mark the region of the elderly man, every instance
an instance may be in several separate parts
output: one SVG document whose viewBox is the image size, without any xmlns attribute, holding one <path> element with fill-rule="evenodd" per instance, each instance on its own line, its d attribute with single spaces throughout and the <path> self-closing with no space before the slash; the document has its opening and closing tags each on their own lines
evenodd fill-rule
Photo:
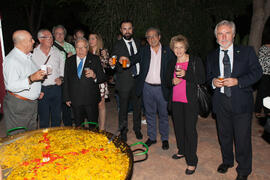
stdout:
<svg viewBox="0 0 270 180">
<path fill-rule="evenodd" d="M 88 41 L 84 38 L 78 38 L 75 43 L 76 54 L 67 59 L 65 63 L 64 84 L 63 98 L 67 105 L 72 108 L 75 118 L 75 123 L 76 127 L 80 126 L 83 122 L 86 115 L 89 122 L 98 122 L 98 104 L 101 99 L 98 84 L 104 82 L 106 78 L 104 73 L 98 56 L 93 55 L 89 53 L 89 46 Z"/>
<path fill-rule="evenodd" d="M 3 105 L 4 111 L 4 120 L 6 124 L 7 130 L 17 127 L 24 127 L 28 130 L 32 130 L 37 128 L 37 117 L 38 99 L 40 95 L 41 85 L 40 80 L 43 80 L 45 72 L 39 69 L 33 62 L 31 58 L 31 52 L 33 48 L 34 41 L 30 33 L 24 30 L 19 30 L 13 33 L 13 37 L 14 47 L 12 51 L 6 56 L 3 66 L 4 81 L 7 92 L 6 96 L 5 96 Z M 17 131 L 13 133 L 20 132 Z"/>
<path fill-rule="evenodd" d="M 54 26 L 52 32 L 55 38 L 54 45 L 60 51 L 64 58 L 64 60 L 73 55 L 76 53 L 75 48 L 71 44 L 66 42 L 65 39 L 67 32 L 64 26 L 60 25 Z M 62 104 L 62 116 L 63 122 L 65 126 L 72 126 L 71 108 L 67 106 L 65 102 L 63 103 Z"/>
<path fill-rule="evenodd" d="M 58 49 L 53 46 L 53 39 L 52 35 L 50 31 L 46 29 L 41 29 L 38 33 L 38 38 L 40 45 L 34 49 L 33 56 L 33 60 L 39 67 L 46 66 L 47 71 L 47 75 L 45 79 L 42 83 L 42 87 L 41 91 L 44 95 L 42 99 L 39 102 L 38 108 L 40 121 L 40 128 L 46 128 L 50 126 L 54 127 L 56 126 L 60 126 L 61 120 L 61 108 L 62 98 L 61 89 L 62 79 L 64 72 L 64 62 L 63 57 Z M 49 123 L 51 118 L 51 124 Z"/>
<path fill-rule="evenodd" d="M 147 122 L 147 133 L 149 138 L 145 143 L 149 146 L 156 143 L 156 136 L 157 138 L 156 130 L 156 116 L 158 112 L 159 122 L 159 131 L 161 136 L 162 144 L 162 149 L 165 150 L 169 149 L 169 144 L 168 140 L 169 132 L 169 125 L 168 120 L 167 103 L 169 94 L 169 90 L 165 84 L 165 74 L 166 68 L 168 63 L 175 58 L 172 52 L 169 47 L 162 46 L 160 42 L 161 37 L 160 30 L 156 28 L 150 27 L 146 32 L 146 37 L 149 44 L 142 48 L 139 53 L 135 55 L 130 57 L 131 64 L 140 63 L 140 73 L 137 79 L 136 86 L 136 92 L 137 96 L 143 96 L 143 100 L 145 109 L 145 113 Z M 123 58 L 126 57 L 121 57 L 119 61 L 121 63 Z"/>
<path fill-rule="evenodd" d="M 235 144 L 235 154 L 238 165 L 236 169 L 238 175 L 236 179 L 239 180 L 246 180 L 252 169 L 252 156 L 251 133 L 251 124 L 253 108 L 253 102 L 252 85 L 259 80 L 262 75 L 262 70 L 255 53 L 252 47 L 242 46 L 237 46 L 233 44 L 235 33 L 235 23 L 225 20 L 224 20 L 216 25 L 215 34 L 220 47 L 216 50 L 208 55 L 207 60 L 207 79 L 214 89 L 213 100 L 213 111 L 217 116 L 217 125 L 219 140 L 221 147 L 222 157 L 222 161 L 217 170 L 220 173 L 226 173 L 229 168 L 233 167 L 234 163 L 233 144 Z"/>
<path fill-rule="evenodd" d="M 123 141 L 127 141 L 128 123 L 128 108 L 130 102 L 133 106 L 133 129 L 135 133 L 137 139 L 142 139 L 143 137 L 141 130 L 141 107 L 140 98 L 136 94 L 135 83 L 136 85 L 136 80 L 139 70 L 135 65 L 129 68 L 122 68 L 121 64 L 117 63 L 115 67 L 116 73 L 116 84 L 115 88 L 119 96 L 120 105 L 119 114 L 119 129 L 121 132 L 121 138 Z M 119 40 L 115 44 L 112 51 L 112 55 L 115 55 L 120 58 L 120 56 L 130 56 L 135 54 L 139 51 L 140 45 L 139 41 L 135 40 L 133 37 L 133 29 L 132 21 L 128 20 L 125 20 L 120 23 L 120 31 L 123 37 Z"/>
</svg>

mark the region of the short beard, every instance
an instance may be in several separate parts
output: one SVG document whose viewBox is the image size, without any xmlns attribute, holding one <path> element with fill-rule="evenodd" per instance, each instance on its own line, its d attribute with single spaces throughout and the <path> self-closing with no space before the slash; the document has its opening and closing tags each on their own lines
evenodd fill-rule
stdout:
<svg viewBox="0 0 270 180">
<path fill-rule="evenodd" d="M 131 40 L 133 36 L 132 34 L 129 36 L 123 35 L 123 38 L 126 40 Z"/>
</svg>

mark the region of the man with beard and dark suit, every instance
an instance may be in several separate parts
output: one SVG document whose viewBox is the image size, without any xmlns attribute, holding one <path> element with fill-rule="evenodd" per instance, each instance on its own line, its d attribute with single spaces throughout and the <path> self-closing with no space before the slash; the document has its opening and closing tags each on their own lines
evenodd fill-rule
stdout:
<svg viewBox="0 0 270 180">
<path fill-rule="evenodd" d="M 215 32 L 217 42 L 220 46 L 218 49 L 208 55 L 207 60 L 207 77 L 208 81 L 212 86 L 214 90 L 213 99 L 213 111 L 217 116 L 217 126 L 222 155 L 222 161 L 217 170 L 220 173 L 226 173 L 229 168 L 233 167 L 234 163 L 233 144 L 235 144 L 235 157 L 238 164 L 236 170 L 238 174 L 236 180 L 246 180 L 252 169 L 252 155 L 251 132 L 251 124 L 253 108 L 253 94 L 252 85 L 259 80 L 262 75 L 262 70 L 257 57 L 253 48 L 246 46 L 239 46 L 232 44 L 235 36 L 235 23 L 225 20 L 224 20 L 216 25 Z"/>
<path fill-rule="evenodd" d="M 136 78 L 139 73 L 139 69 L 138 65 L 134 65 L 130 67 L 126 68 L 122 68 L 122 66 L 118 61 L 114 67 L 116 74 L 116 84 L 115 88 L 119 96 L 120 105 L 119 114 L 119 129 L 121 132 L 121 138 L 123 141 L 127 141 L 128 123 L 128 108 L 129 102 L 132 102 L 133 108 L 133 129 L 135 133 L 137 139 L 142 139 L 143 135 L 141 133 L 141 107 L 140 98 L 136 96 L 135 87 L 135 82 Z M 119 40 L 116 43 L 113 47 L 112 55 L 116 55 L 118 59 L 122 56 L 128 57 L 135 54 L 139 51 L 140 45 L 138 41 L 133 38 L 133 26 L 131 20 L 125 20 L 120 23 L 120 31 L 123 37 Z"/>
<path fill-rule="evenodd" d="M 104 82 L 106 78 L 104 73 L 98 56 L 93 55 L 88 52 L 89 46 L 88 41 L 84 38 L 78 38 L 75 43 L 76 54 L 68 58 L 65 63 L 64 80 L 64 85 L 63 96 L 64 100 L 69 107 L 72 107 L 74 114 L 76 127 L 80 126 L 84 120 L 86 115 L 88 122 L 98 122 L 98 104 L 101 99 L 98 84 Z"/>
</svg>

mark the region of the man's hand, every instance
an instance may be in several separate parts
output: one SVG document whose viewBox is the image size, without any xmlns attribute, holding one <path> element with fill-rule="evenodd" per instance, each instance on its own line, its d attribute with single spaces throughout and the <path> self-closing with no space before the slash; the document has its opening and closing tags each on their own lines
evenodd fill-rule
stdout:
<svg viewBox="0 0 270 180">
<path fill-rule="evenodd" d="M 56 85 L 60 86 L 62 83 L 62 82 L 61 78 L 57 78 L 55 79 Z"/>
<path fill-rule="evenodd" d="M 177 85 L 183 80 L 178 78 L 173 78 L 172 82 L 174 86 L 175 85 Z"/>
<path fill-rule="evenodd" d="M 235 86 L 238 85 L 238 79 L 236 78 L 225 78 L 224 81 L 224 86 L 229 87 Z"/>
<path fill-rule="evenodd" d="M 93 70 L 89 68 L 90 69 L 86 69 L 85 71 L 85 75 L 87 78 L 91 78 L 95 79 L 96 77 L 96 75 Z"/>
<path fill-rule="evenodd" d="M 31 81 L 34 82 L 38 81 L 43 80 L 45 75 L 46 75 L 46 72 L 42 70 L 39 70 L 29 76 Z"/>
<path fill-rule="evenodd" d="M 68 107 L 71 107 L 71 101 L 67 101 L 66 104 Z"/>
<path fill-rule="evenodd" d="M 218 88 L 220 88 L 224 86 L 224 80 L 221 80 L 217 78 L 214 78 L 213 81 L 214 86 Z"/>
<path fill-rule="evenodd" d="M 122 64 L 123 62 L 123 60 L 127 60 L 127 64 L 130 64 L 130 61 L 128 57 L 122 56 L 121 56 L 119 60 L 119 63 Z"/>
<path fill-rule="evenodd" d="M 68 58 L 73 55 L 72 52 L 69 52 L 67 55 Z"/>
<path fill-rule="evenodd" d="M 41 92 L 38 99 L 41 100 L 44 96 L 44 92 Z"/>
</svg>

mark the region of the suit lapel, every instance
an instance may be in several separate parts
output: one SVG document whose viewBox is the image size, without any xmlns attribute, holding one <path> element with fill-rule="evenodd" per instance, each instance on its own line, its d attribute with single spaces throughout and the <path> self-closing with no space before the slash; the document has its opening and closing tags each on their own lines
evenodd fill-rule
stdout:
<svg viewBox="0 0 270 180">
<path fill-rule="evenodd" d="M 124 40 L 122 39 L 121 38 L 121 42 L 123 49 L 127 52 L 125 52 L 129 57 L 129 53 L 128 48 Z"/>
<path fill-rule="evenodd" d="M 215 69 L 215 75 L 218 76 L 220 75 L 220 65 L 219 60 L 220 48 L 217 48 L 215 53 L 214 56 L 214 67 L 217 67 L 213 69 Z"/>
<path fill-rule="evenodd" d="M 232 76 L 234 76 L 235 72 L 235 68 L 237 71 L 239 63 L 240 59 L 240 51 L 238 47 L 234 45 L 233 48 L 233 63 Z"/>
<path fill-rule="evenodd" d="M 161 66 L 160 73 L 162 78 L 163 71 L 165 67 L 167 51 L 164 49 L 163 48 L 161 45 Z"/>
</svg>

